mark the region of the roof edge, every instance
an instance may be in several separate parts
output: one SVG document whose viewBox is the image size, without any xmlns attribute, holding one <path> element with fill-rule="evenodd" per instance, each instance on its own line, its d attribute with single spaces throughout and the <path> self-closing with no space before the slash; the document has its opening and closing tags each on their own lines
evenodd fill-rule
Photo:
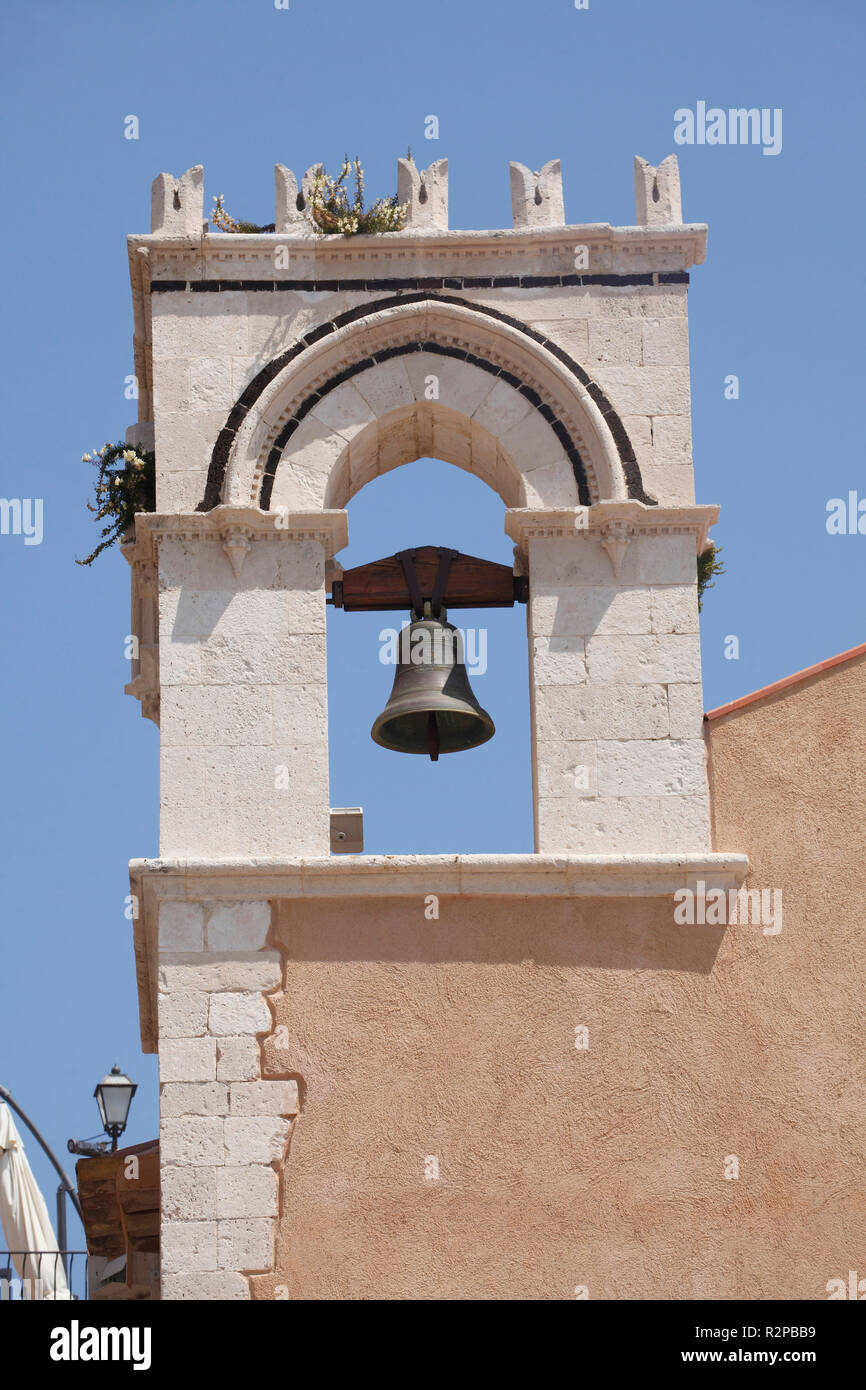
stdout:
<svg viewBox="0 0 866 1390">
<path fill-rule="evenodd" d="M 751 705 L 771 696 L 785 689 L 801 683 L 808 679 L 866 654 L 866 642 L 834 656 L 824 661 L 813 665 L 733 701 L 705 713 L 704 717 L 705 721 L 712 721 Z"/>
</svg>

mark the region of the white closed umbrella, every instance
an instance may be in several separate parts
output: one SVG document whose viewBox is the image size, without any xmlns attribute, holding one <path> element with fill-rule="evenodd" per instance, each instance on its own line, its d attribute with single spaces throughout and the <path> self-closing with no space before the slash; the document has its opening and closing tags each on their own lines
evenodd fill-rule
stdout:
<svg viewBox="0 0 866 1390">
<path fill-rule="evenodd" d="M 72 1297 L 68 1289 L 63 1263 L 45 1201 L 34 1177 L 12 1114 L 7 1105 L 0 1100 L 0 1218 L 7 1248 L 23 1285 L 24 1297 L 48 1300 L 66 1300 Z"/>
</svg>

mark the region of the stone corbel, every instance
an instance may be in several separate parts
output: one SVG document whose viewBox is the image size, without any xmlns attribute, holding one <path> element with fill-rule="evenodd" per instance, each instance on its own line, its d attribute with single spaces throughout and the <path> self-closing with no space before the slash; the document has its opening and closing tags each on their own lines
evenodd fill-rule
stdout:
<svg viewBox="0 0 866 1390">
<path fill-rule="evenodd" d="M 225 532 L 223 543 L 223 549 L 229 559 L 235 578 L 239 578 L 245 560 L 251 548 L 249 536 L 246 531 L 240 529 Z"/>
<path fill-rule="evenodd" d="M 604 524 L 599 531 L 599 539 L 610 560 L 615 576 L 619 578 L 623 561 L 629 546 L 636 533 L 634 526 L 624 521 L 612 521 Z"/>
<path fill-rule="evenodd" d="M 646 505 L 635 500 L 598 502 L 589 507 L 551 509 L 511 508 L 506 511 L 505 531 L 516 543 L 521 562 L 525 562 L 528 540 L 547 538 L 566 538 L 578 535 L 596 537 L 609 555 L 614 574 L 619 575 L 629 545 L 636 536 L 687 533 L 694 537 L 697 555 L 707 547 L 710 527 L 718 520 L 719 506 L 703 505 L 667 507 Z"/>
<path fill-rule="evenodd" d="M 283 543 L 316 540 L 323 546 L 326 562 L 348 543 L 347 511 L 340 509 L 297 512 L 278 507 L 272 510 L 264 510 L 254 507 L 222 504 L 206 512 L 160 513 L 140 513 L 136 519 L 136 540 L 129 553 L 137 558 L 155 558 L 159 542 L 162 538 L 220 540 L 234 569 L 238 573 L 253 542 Z"/>
</svg>

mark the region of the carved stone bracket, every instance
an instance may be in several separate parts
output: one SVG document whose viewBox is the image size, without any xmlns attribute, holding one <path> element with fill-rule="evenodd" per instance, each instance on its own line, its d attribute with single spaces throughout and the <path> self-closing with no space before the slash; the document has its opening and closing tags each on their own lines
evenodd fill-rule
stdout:
<svg viewBox="0 0 866 1390">
<path fill-rule="evenodd" d="M 615 576 L 619 577 L 623 561 L 629 545 L 636 534 L 635 526 L 625 521 L 611 521 L 602 525 L 599 531 L 600 541 L 610 560 Z"/>
<path fill-rule="evenodd" d="M 690 534 L 694 536 L 697 555 L 706 548 L 710 528 L 718 519 L 718 505 L 703 505 L 668 507 L 649 507 L 635 500 L 599 502 L 589 507 L 550 509 L 511 508 L 506 511 L 505 531 L 516 543 L 516 549 L 523 565 L 527 566 L 527 544 L 531 539 L 588 536 L 597 538 L 609 556 L 614 573 L 618 576 L 629 545 L 636 536 Z"/>
<path fill-rule="evenodd" d="M 251 548 L 251 544 L 248 536 L 243 530 L 229 531 L 223 543 L 223 548 L 230 562 L 235 578 L 239 578 L 244 562 Z"/>
<path fill-rule="evenodd" d="M 346 510 L 330 509 L 306 512 L 291 512 L 285 508 L 265 510 L 250 506 L 236 506 L 224 504 L 205 512 L 161 513 L 140 513 L 136 518 L 135 542 L 123 548 L 129 559 L 156 561 L 159 543 L 166 539 L 195 540 L 221 540 L 236 578 L 254 542 L 293 543 L 314 540 L 322 544 L 327 562 L 348 543 L 348 523 Z"/>
</svg>

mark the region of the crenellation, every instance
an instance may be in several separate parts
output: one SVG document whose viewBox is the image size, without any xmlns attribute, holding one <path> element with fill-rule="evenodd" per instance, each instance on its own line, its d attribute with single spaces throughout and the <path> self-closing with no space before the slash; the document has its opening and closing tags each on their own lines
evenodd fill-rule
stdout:
<svg viewBox="0 0 866 1390">
<path fill-rule="evenodd" d="M 151 215 L 151 235 L 167 237 L 199 237 L 202 232 L 204 195 L 203 166 L 195 165 L 178 178 L 166 173 L 159 174 L 152 184 Z"/>
<path fill-rule="evenodd" d="M 565 221 L 562 184 L 561 161 L 555 158 L 543 165 L 540 171 L 533 171 L 518 161 L 509 164 L 513 223 L 515 228 L 539 226 L 563 226 Z"/>
<path fill-rule="evenodd" d="M 290 169 L 279 163 L 275 165 L 275 234 L 288 234 L 293 237 L 311 237 L 315 235 L 315 230 L 305 213 L 310 197 L 310 187 L 312 179 L 323 170 L 321 164 L 312 165 L 304 175 L 299 189 L 296 177 Z"/>
<path fill-rule="evenodd" d="M 656 168 L 639 156 L 635 156 L 634 165 L 636 212 L 636 220 L 639 225 L 678 225 L 682 223 L 682 212 L 679 167 L 677 157 L 671 153 Z"/>
<path fill-rule="evenodd" d="M 418 169 L 413 160 L 400 158 L 398 162 L 398 180 L 397 197 L 399 203 L 408 205 L 406 226 L 413 229 L 434 230 L 448 230 L 448 159 L 439 159 L 423 170 Z"/>
</svg>

